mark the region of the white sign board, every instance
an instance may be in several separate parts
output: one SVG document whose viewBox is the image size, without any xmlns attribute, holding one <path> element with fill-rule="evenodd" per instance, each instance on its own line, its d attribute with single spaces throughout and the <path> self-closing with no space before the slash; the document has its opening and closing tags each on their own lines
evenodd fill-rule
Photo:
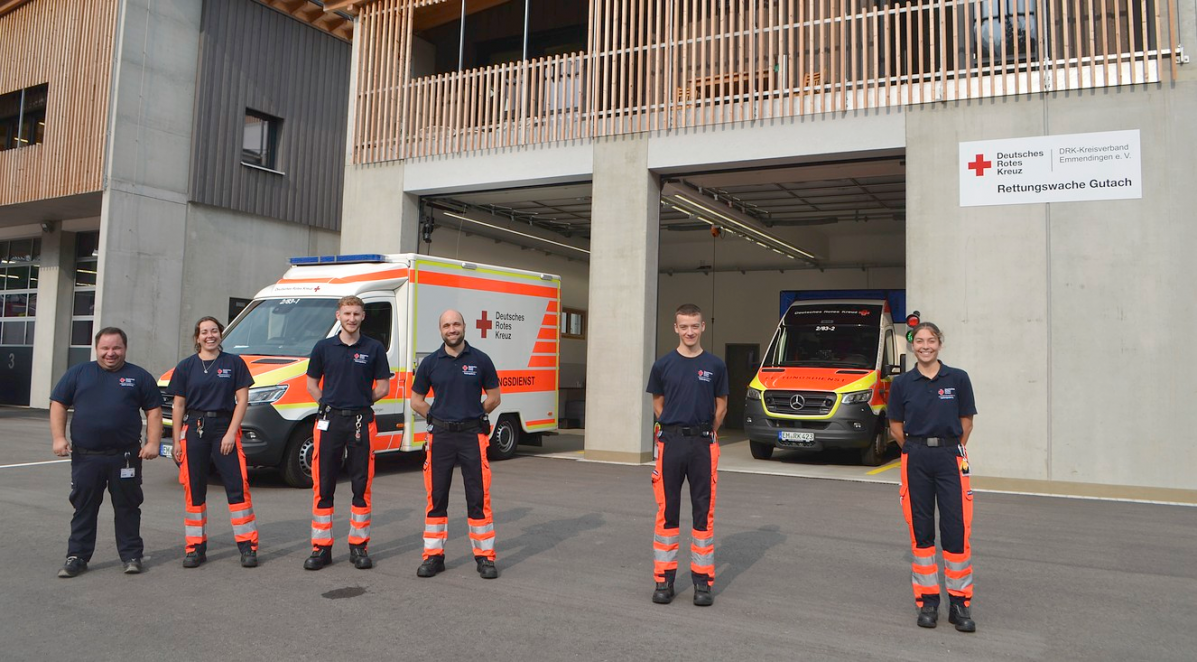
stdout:
<svg viewBox="0 0 1197 662">
<path fill-rule="evenodd" d="M 967 142 L 959 143 L 959 203 L 962 207 L 1142 198 L 1142 174 L 1140 148 L 1140 131 L 1132 130 Z"/>
</svg>

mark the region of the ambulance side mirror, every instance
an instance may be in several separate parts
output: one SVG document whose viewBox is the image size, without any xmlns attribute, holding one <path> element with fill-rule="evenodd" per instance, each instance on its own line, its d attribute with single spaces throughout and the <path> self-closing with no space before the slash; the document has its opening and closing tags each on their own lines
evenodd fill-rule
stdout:
<svg viewBox="0 0 1197 662">
<path fill-rule="evenodd" d="M 905 372 L 906 355 L 904 354 L 899 357 L 899 364 L 895 365 L 891 364 L 885 366 L 885 374 L 889 376 L 896 376 Z"/>
</svg>

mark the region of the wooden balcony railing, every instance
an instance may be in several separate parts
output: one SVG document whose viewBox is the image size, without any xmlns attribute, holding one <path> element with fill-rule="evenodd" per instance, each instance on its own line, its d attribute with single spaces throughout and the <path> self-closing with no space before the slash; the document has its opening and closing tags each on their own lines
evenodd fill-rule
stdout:
<svg viewBox="0 0 1197 662">
<path fill-rule="evenodd" d="M 359 66 L 354 161 L 362 163 L 777 117 L 1130 84 L 1155 83 L 1177 76 L 1177 0 L 925 0 L 919 3 L 852 0 L 591 0 L 590 51 L 409 80 L 411 0 L 381 0 L 362 9 L 358 40 L 370 56 Z"/>
</svg>

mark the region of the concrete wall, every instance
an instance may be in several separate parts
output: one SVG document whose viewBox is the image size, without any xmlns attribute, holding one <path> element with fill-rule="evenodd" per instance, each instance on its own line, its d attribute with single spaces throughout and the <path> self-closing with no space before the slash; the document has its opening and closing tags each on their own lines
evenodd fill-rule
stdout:
<svg viewBox="0 0 1197 662">
<path fill-rule="evenodd" d="M 1197 307 L 1192 306 L 1192 250 L 1197 244 L 1197 226 L 1191 221 L 1197 198 L 1190 171 L 1176 164 L 1197 141 L 1197 83 L 1179 82 L 1170 89 L 1154 85 L 959 104 L 929 105 L 908 109 L 908 300 L 945 331 L 944 361 L 967 369 L 973 377 L 979 412 L 971 451 L 975 475 L 1195 490 L 1197 455 L 1186 407 L 1197 398 L 1197 385 L 1186 372 L 1197 360 L 1197 346 L 1187 336 L 1197 325 Z M 1117 130 L 1140 129 L 1144 180 L 1142 200 L 963 208 L 958 205 L 957 143 L 963 141 Z"/>
<path fill-rule="evenodd" d="M 153 371 L 175 364 L 180 317 L 189 166 L 201 5 L 193 0 L 123 0 L 118 17 L 106 171 L 106 187 L 102 201 L 96 327 L 113 325 L 123 327 L 129 335 L 129 360 Z"/>
</svg>

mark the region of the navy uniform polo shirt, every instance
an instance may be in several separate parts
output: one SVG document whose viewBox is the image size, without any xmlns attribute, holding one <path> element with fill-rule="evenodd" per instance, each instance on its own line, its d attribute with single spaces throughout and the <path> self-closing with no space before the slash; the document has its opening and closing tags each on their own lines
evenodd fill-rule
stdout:
<svg viewBox="0 0 1197 662">
<path fill-rule="evenodd" d="M 244 360 L 238 355 L 221 352 L 216 358 L 210 361 L 204 361 L 195 353 L 179 363 L 173 372 L 165 395 L 185 397 L 185 408 L 189 411 L 226 411 L 231 413 L 236 405 L 236 391 L 252 385 L 254 381 Z"/>
<path fill-rule="evenodd" d="M 727 370 L 723 361 L 706 350 L 695 357 L 687 357 L 675 350 L 655 361 L 652 367 L 646 391 L 651 395 L 664 395 L 664 404 L 658 422 L 664 425 L 681 425 L 685 426 L 714 425 L 715 398 L 728 396 L 729 390 Z"/>
<path fill-rule="evenodd" d="M 417 368 L 412 387 L 413 392 L 425 397 L 431 388 L 435 396 L 428 415 L 443 421 L 460 422 L 479 419 L 486 413 L 481 403 L 483 390 L 499 388 L 500 381 L 492 361 L 486 354 L 463 341 L 464 347 L 457 357 L 453 357 L 446 352 L 443 344 L 436 352 L 425 357 Z"/>
<path fill-rule="evenodd" d="M 959 418 L 976 415 L 974 395 L 970 379 L 964 370 L 952 368 L 940 362 L 940 369 L 934 378 L 929 379 L 920 372 L 917 367 L 895 378 L 892 383 L 887 409 L 890 421 L 902 421 L 905 435 L 917 437 L 959 437 L 964 433 Z"/>
<path fill-rule="evenodd" d="M 321 404 L 337 409 L 356 410 L 371 408 L 373 404 L 372 390 L 375 380 L 389 380 L 391 375 L 385 347 L 377 340 L 361 335 L 353 345 L 345 345 L 339 333 L 314 344 L 306 375 L 316 379 L 323 377 Z"/>
<path fill-rule="evenodd" d="M 143 425 L 140 411 L 161 408 L 161 395 L 152 376 L 140 367 L 127 362 L 117 371 L 106 371 L 96 360 L 71 367 L 53 389 L 50 400 L 75 409 L 70 428 L 71 445 L 90 450 L 130 449 L 140 445 Z"/>
</svg>

